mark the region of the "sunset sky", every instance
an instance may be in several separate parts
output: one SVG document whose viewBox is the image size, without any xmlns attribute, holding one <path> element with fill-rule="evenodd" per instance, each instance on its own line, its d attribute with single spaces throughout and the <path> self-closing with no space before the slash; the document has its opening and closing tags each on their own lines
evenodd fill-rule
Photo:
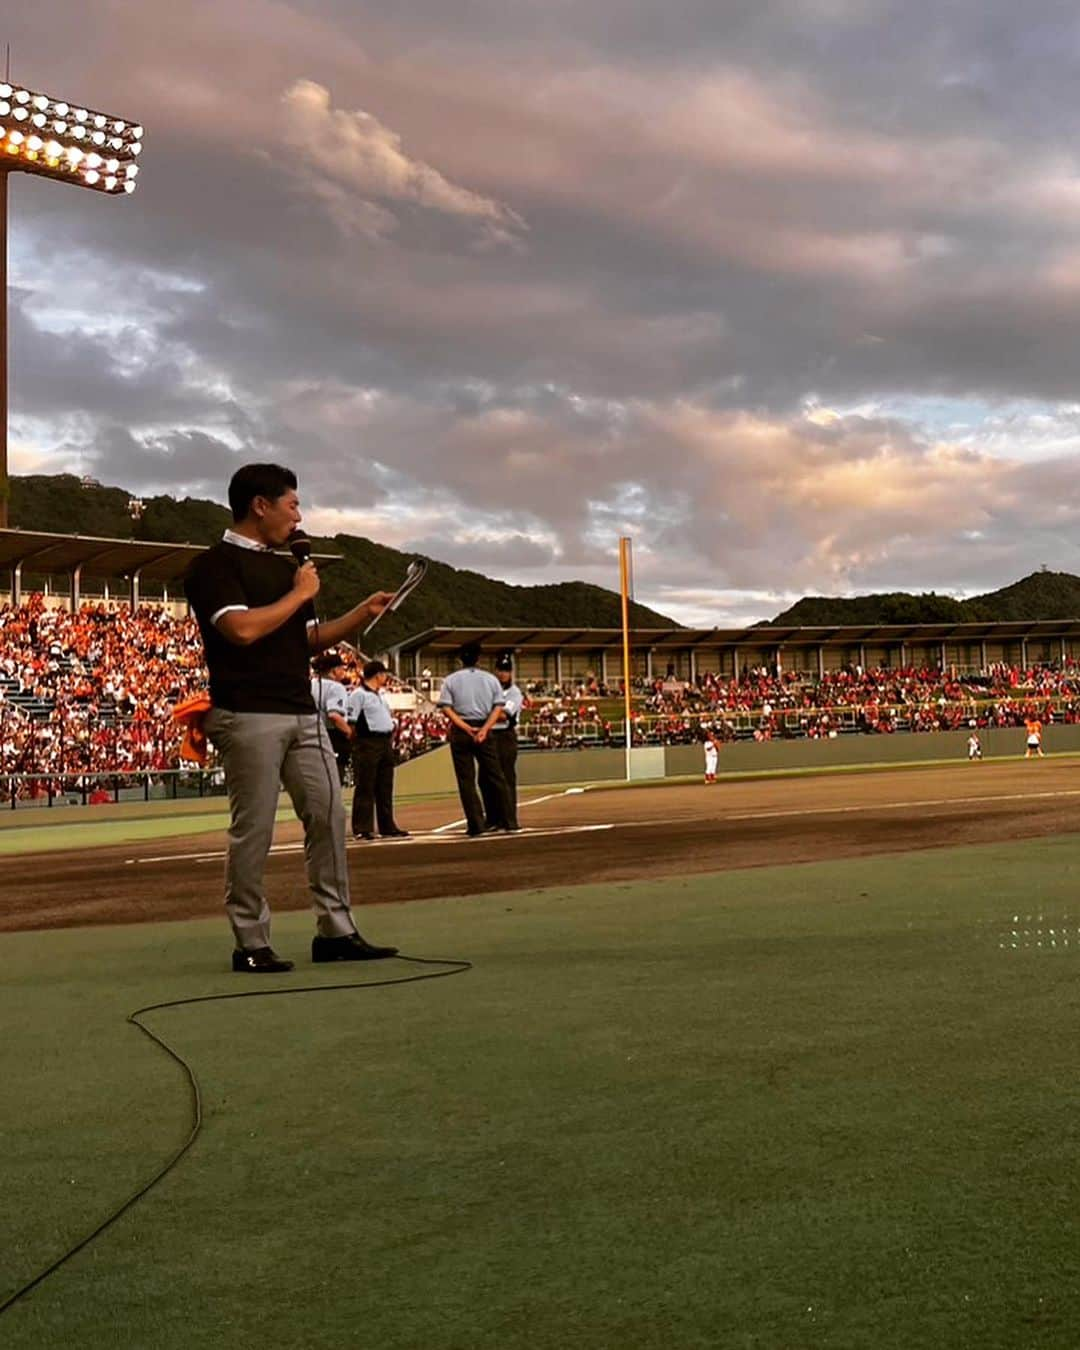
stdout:
<svg viewBox="0 0 1080 1350">
<path fill-rule="evenodd" d="M 1041 566 L 1080 571 L 1080 16 L 1055 0 L 641 0 L 276 0 L 34 0 L 4 17 L 15 81 L 146 125 L 139 191 L 122 201 L 19 175 L 11 183 L 12 471 L 77 472 L 138 491 L 223 497 L 233 467 L 255 457 L 296 467 L 310 529 L 354 532 L 523 584 L 575 578 L 617 585 L 617 536 L 635 537 L 637 597 L 685 623 L 724 624 L 771 616 L 800 594 L 915 588 L 967 594 L 1006 583 Z"/>
</svg>

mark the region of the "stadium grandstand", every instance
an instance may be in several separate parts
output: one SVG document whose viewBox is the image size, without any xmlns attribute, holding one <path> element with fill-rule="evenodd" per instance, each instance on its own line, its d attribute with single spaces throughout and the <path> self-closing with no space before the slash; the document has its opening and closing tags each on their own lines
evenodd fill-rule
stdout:
<svg viewBox="0 0 1080 1350">
<path fill-rule="evenodd" d="M 846 734 L 882 734 L 1021 727 L 1029 717 L 1060 723 L 1080 722 L 1080 621 L 1057 621 L 804 628 L 762 625 L 741 629 L 652 629 L 631 631 L 634 745 L 692 744 L 708 732 L 725 740 L 835 739 Z M 513 651 L 518 680 L 531 701 L 520 737 L 525 748 L 553 749 L 624 744 L 621 631 L 613 629 L 490 629 L 434 628 L 396 646 L 389 655 L 396 672 L 434 692 L 465 642 L 479 642 L 488 652 Z"/>
<path fill-rule="evenodd" d="M 92 598 L 109 608 L 124 606 L 135 611 L 144 599 L 151 599 L 180 615 L 188 613 L 180 582 L 187 569 L 203 549 L 198 545 L 2 529 L 0 533 L 0 598 L 17 607 L 28 593 L 41 593 L 48 607 L 63 606 L 75 613 L 85 598 Z M 322 569 L 340 560 L 337 555 L 318 554 L 315 559 Z"/>
<path fill-rule="evenodd" d="M 159 795 L 213 791 L 219 783 L 214 769 L 196 774 L 179 760 L 180 732 L 171 719 L 172 706 L 206 686 L 201 644 L 180 581 L 199 546 L 0 530 L 0 575 L 11 578 L 6 594 L 0 589 L 0 791 L 8 802 L 116 800 L 121 794 Z M 633 742 L 642 745 L 689 744 L 710 733 L 728 740 L 834 739 L 842 735 L 1017 727 L 1034 715 L 1048 723 L 1080 723 L 1080 620 L 1030 622 L 801 628 L 764 625 L 740 629 L 643 629 L 632 632 Z M 384 652 L 395 674 L 396 750 L 402 760 L 444 744 L 448 729 L 435 705 L 440 684 L 464 642 L 478 640 L 489 654 L 510 650 L 529 703 L 520 731 L 523 749 L 574 748 L 623 744 L 622 634 L 614 629 L 440 627 L 426 630 Z M 345 649 L 346 682 L 356 682 L 362 654 Z M 324 568 L 337 559 L 320 555 Z"/>
<path fill-rule="evenodd" d="M 631 631 L 632 676 L 650 681 L 659 676 L 692 682 L 708 674 L 737 678 L 762 667 L 813 679 L 848 667 L 977 671 L 1001 664 L 1023 668 L 1074 661 L 1080 656 L 1080 619 L 1049 621 L 810 627 L 755 626 L 737 629 L 643 629 Z M 512 650 L 520 679 L 562 685 L 592 674 L 606 684 L 622 678 L 622 632 L 618 629 L 498 629 L 441 627 L 431 629 L 391 648 L 390 661 L 397 675 L 418 679 L 425 669 L 440 677 L 456 667 L 456 653 L 465 642 L 479 642 L 486 650 Z"/>
</svg>

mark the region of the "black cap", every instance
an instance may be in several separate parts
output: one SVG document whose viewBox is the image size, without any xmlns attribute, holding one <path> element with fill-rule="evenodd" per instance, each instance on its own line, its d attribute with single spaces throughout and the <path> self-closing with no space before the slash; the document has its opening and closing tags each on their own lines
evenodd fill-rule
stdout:
<svg viewBox="0 0 1080 1350">
<path fill-rule="evenodd" d="M 319 673 L 325 673 L 343 664 L 343 658 L 337 650 L 331 649 L 315 657 L 313 661 L 314 670 Z"/>
<path fill-rule="evenodd" d="M 477 642 L 467 642 L 460 648 L 459 657 L 463 664 L 467 667 L 475 666 L 479 661 L 481 653 L 481 645 Z"/>
<path fill-rule="evenodd" d="M 365 680 L 371 679 L 381 674 L 389 672 L 387 666 L 381 661 L 376 658 L 367 662 L 364 666 L 362 671 L 362 675 Z"/>
<path fill-rule="evenodd" d="M 501 652 L 496 659 L 494 668 L 498 671 L 511 672 L 513 669 L 513 657 L 511 652 Z"/>
</svg>

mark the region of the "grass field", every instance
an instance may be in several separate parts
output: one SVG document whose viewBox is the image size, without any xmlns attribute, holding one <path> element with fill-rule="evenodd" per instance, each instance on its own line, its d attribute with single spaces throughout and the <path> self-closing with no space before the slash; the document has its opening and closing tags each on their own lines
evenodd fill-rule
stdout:
<svg viewBox="0 0 1080 1350">
<path fill-rule="evenodd" d="M 687 1350 L 691 1347 L 982 1348 L 1080 1345 L 1080 1198 L 1076 1026 L 1080 989 L 1080 840 L 1072 838 L 612 886 L 575 888 L 364 909 L 364 930 L 417 955 L 471 958 L 474 971 L 435 983 L 204 1005 L 154 1014 L 147 1020 L 193 1061 L 206 1091 L 206 1129 L 177 1170 L 97 1242 L 0 1318 L 0 1342 L 9 1350 L 57 1346 L 176 1350 L 210 1347 L 381 1347 L 385 1350 Z M 134 1006 L 236 988 L 221 921 L 0 936 L 5 1035 L 0 1046 L 0 1299 L 93 1225 L 182 1140 L 187 1107 L 180 1071 L 123 1020 Z M 302 959 L 310 921 L 294 913 L 276 920 L 276 946 Z M 301 963 L 286 984 L 336 983 L 344 972 Z M 390 963 L 355 973 L 358 981 L 408 973 Z"/>
</svg>

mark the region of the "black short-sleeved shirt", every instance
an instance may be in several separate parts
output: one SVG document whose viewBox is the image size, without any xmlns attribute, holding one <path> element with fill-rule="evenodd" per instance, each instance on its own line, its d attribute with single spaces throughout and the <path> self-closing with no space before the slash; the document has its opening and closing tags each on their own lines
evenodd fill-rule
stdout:
<svg viewBox="0 0 1080 1350">
<path fill-rule="evenodd" d="M 212 620 L 226 610 L 262 608 L 277 601 L 292 589 L 296 567 L 289 559 L 268 551 L 251 549 L 223 541 L 211 547 L 193 563 L 184 580 L 185 592 L 200 626 L 210 677 L 210 695 L 214 705 L 231 711 L 294 714 L 315 712 L 310 686 L 307 622 L 315 617 L 314 605 L 305 604 L 275 631 L 246 646 L 228 641 Z"/>
</svg>

